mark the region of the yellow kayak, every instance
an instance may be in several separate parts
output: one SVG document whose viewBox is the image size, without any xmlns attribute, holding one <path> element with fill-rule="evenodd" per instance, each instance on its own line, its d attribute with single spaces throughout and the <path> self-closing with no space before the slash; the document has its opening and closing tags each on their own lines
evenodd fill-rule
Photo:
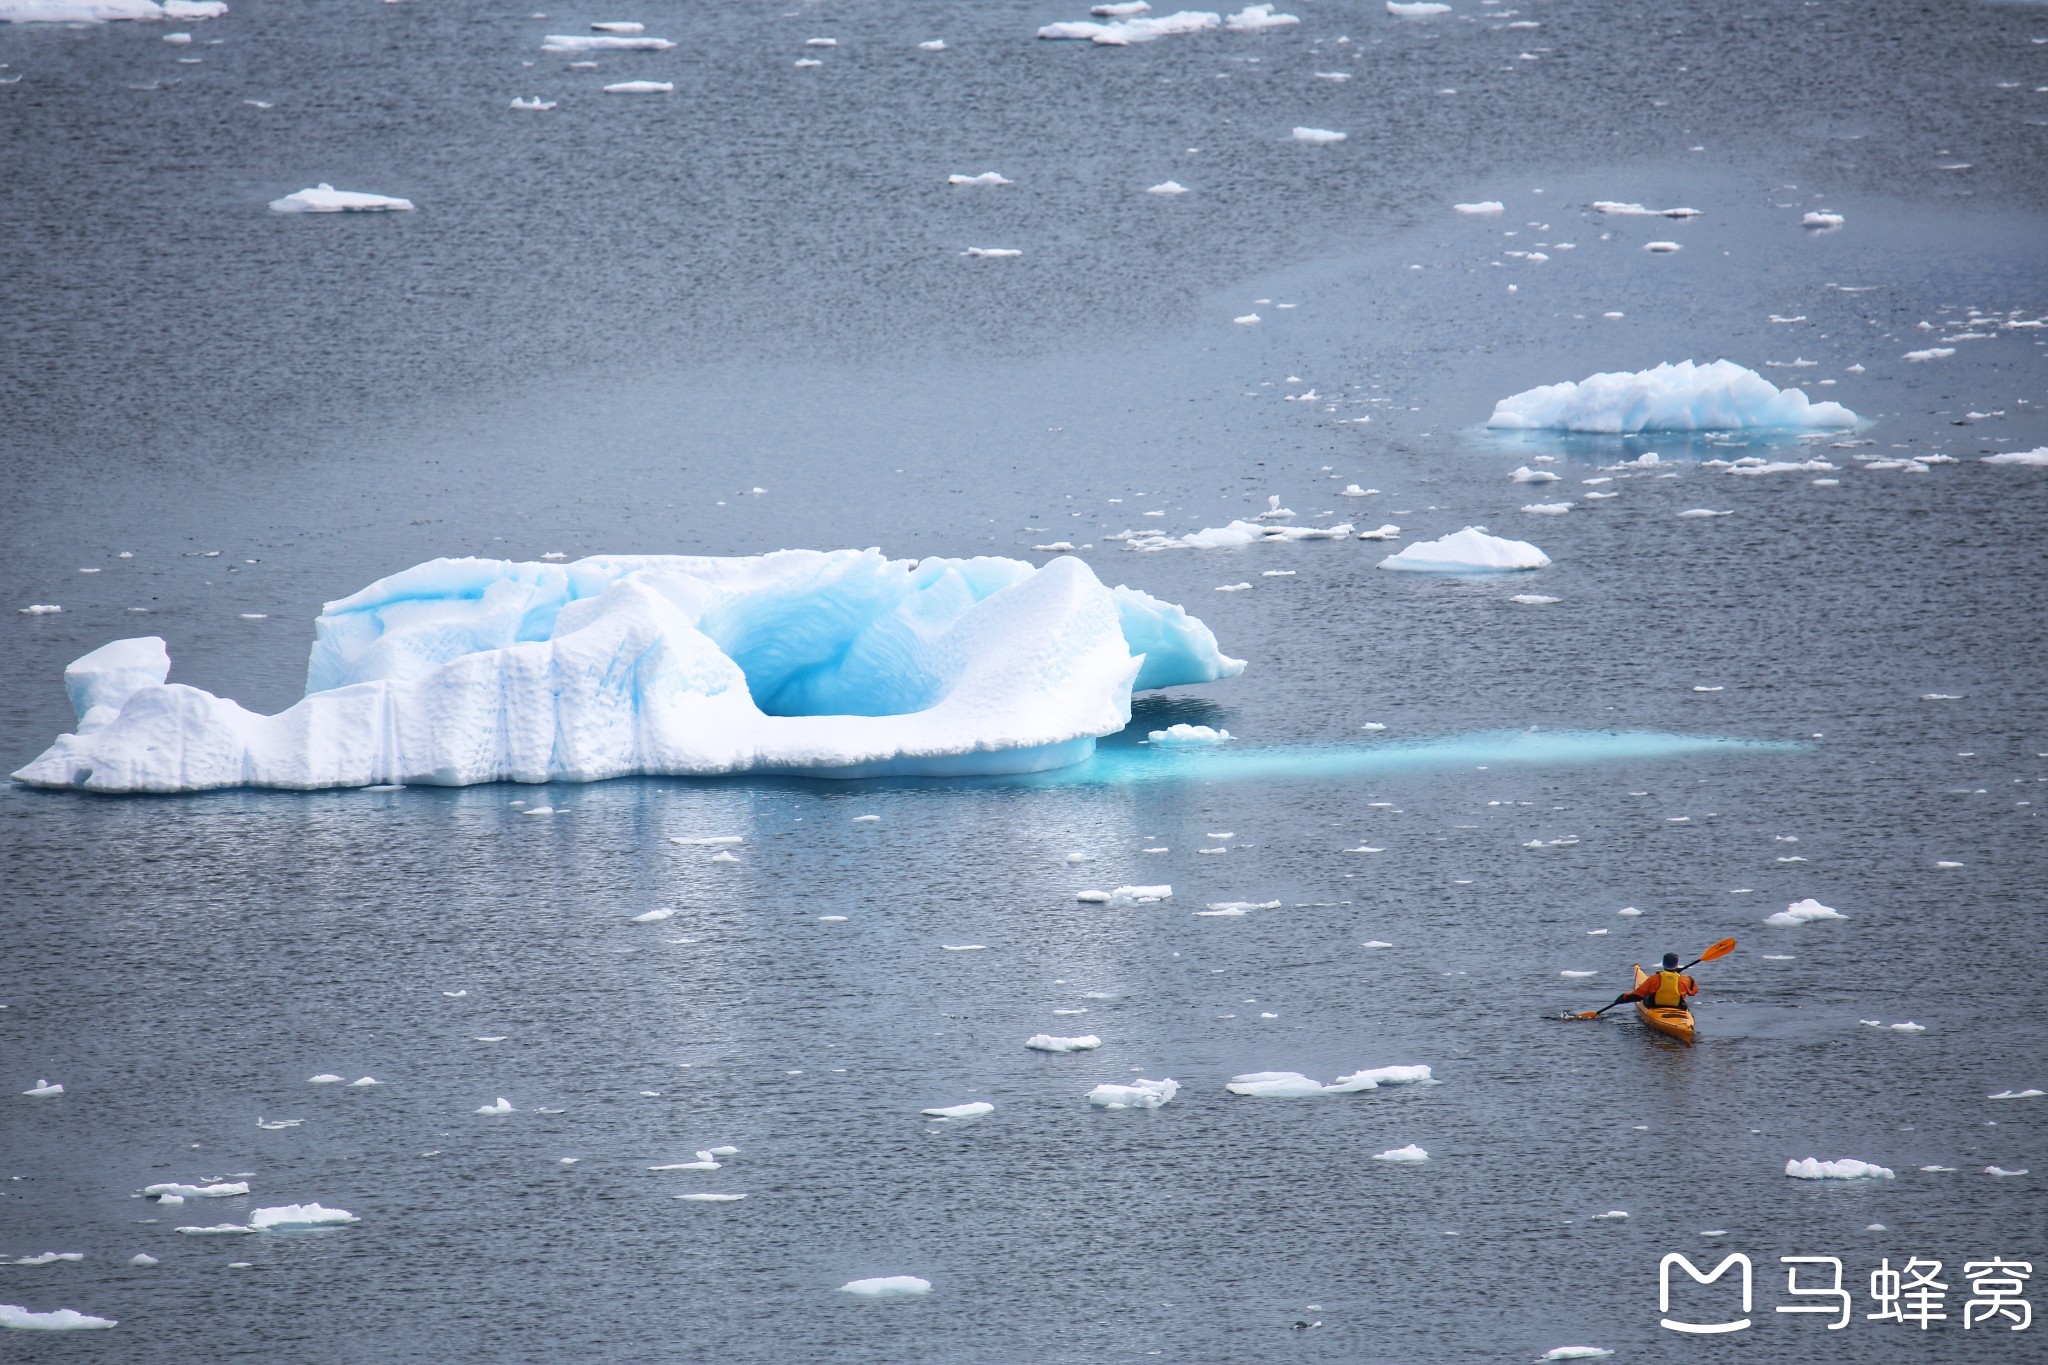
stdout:
<svg viewBox="0 0 2048 1365">
<path fill-rule="evenodd" d="M 1639 1000 L 1635 1004 L 1638 1015 L 1648 1027 L 1678 1039 L 1690 1046 L 1694 1041 L 1695 1025 L 1692 1013 L 1687 1008 L 1660 1008 Z M 1640 966 L 1633 968 L 1635 989 L 1640 989 L 1649 978 Z"/>
</svg>

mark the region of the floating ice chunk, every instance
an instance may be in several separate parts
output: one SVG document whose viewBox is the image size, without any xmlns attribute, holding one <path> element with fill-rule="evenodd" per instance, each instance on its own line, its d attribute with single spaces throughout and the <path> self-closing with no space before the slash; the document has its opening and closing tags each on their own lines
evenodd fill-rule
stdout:
<svg viewBox="0 0 2048 1365">
<path fill-rule="evenodd" d="M 999 173 L 992 170 L 974 175 L 955 173 L 948 176 L 948 183 L 957 186 L 987 186 L 992 187 L 1013 185 L 1014 181 L 1004 177 Z"/>
<path fill-rule="evenodd" d="M 349 1083 L 347 1088 L 370 1088 L 383 1084 L 374 1078 L 366 1075 Z"/>
<path fill-rule="evenodd" d="M 281 1131 L 301 1126 L 305 1120 L 290 1120 L 270 1121 L 260 1115 L 256 1122 L 256 1126 L 261 1130 L 268 1131 Z"/>
<path fill-rule="evenodd" d="M 675 908 L 661 907 L 631 917 L 629 923 L 644 924 L 660 922 L 672 917 L 676 912 Z"/>
<path fill-rule="evenodd" d="M 1837 213 L 1822 211 L 1812 211 L 1805 214 L 1802 219 L 1802 226 L 1817 229 L 1833 229 L 1841 227 L 1845 221 L 1843 215 Z"/>
<path fill-rule="evenodd" d="M 2001 1100 L 2040 1097 L 2045 1093 L 2039 1089 L 2032 1088 L 2020 1091 L 2008 1090 L 1987 1096 L 1988 1099 Z"/>
<path fill-rule="evenodd" d="M 1755 476 L 1791 472 L 1822 472 L 1834 470 L 1838 467 L 1826 460 L 1816 459 L 1804 461 L 1770 461 L 1755 457 L 1746 457 L 1732 462 L 1705 461 L 1700 465 L 1702 469 L 1720 467 L 1726 474 L 1740 476 Z"/>
<path fill-rule="evenodd" d="M 1401 18 L 1425 18 L 1449 13 L 1452 7 L 1448 4 L 1438 3 L 1434 0 L 1386 0 L 1386 9 L 1389 14 Z"/>
<path fill-rule="evenodd" d="M 1188 188 L 1171 179 L 1167 181 L 1148 187 L 1146 193 L 1154 195 L 1169 197 L 1183 195 L 1189 192 Z"/>
<path fill-rule="evenodd" d="M 970 247 L 960 254 L 968 257 L 992 259 L 1003 259 L 1021 257 L 1022 249 L 986 247 Z"/>
<path fill-rule="evenodd" d="M 18 614 L 35 616 L 59 614 L 64 610 L 59 604 L 32 604 L 18 610 Z"/>
<path fill-rule="evenodd" d="M 123 20 L 154 21 L 170 17 L 181 18 L 212 17 L 184 13 L 174 14 L 150 0 L 0 0 L 0 22 L 29 23 L 95 24 Z"/>
<path fill-rule="evenodd" d="M 1804 1179 L 1829 1179 L 1894 1178 L 1893 1170 L 1851 1158 L 1830 1161 L 1809 1158 L 1802 1160 L 1787 1160 L 1784 1173 L 1789 1177 Z"/>
<path fill-rule="evenodd" d="M 1428 542 L 1419 541 L 1380 561 L 1377 567 L 1394 570 L 1442 572 L 1483 572 L 1524 570 L 1544 567 L 1551 562 L 1547 555 L 1527 542 L 1496 537 L 1470 526 Z"/>
<path fill-rule="evenodd" d="M 1091 14 L 1102 17 L 1123 18 L 1150 12 L 1151 7 L 1147 0 L 1122 0 L 1123 2 L 1098 4 L 1091 8 Z"/>
<path fill-rule="evenodd" d="M 1676 242 L 1664 240 L 1647 242 L 1643 246 L 1643 250 L 1655 254 L 1669 254 L 1676 253 L 1682 250 L 1682 245 Z"/>
<path fill-rule="evenodd" d="M 543 100 L 539 95 L 528 99 L 514 97 L 511 101 L 509 107 L 514 110 L 543 111 L 551 110 L 557 107 L 557 102 Z"/>
<path fill-rule="evenodd" d="M 1274 14 L 1275 7 L 1272 3 L 1251 4 L 1244 10 L 1228 16 L 1225 22 L 1226 29 L 1235 32 L 1259 32 L 1298 25 L 1300 21 L 1298 17 L 1290 14 Z"/>
<path fill-rule="evenodd" d="M 942 1119 L 959 1119 L 980 1117 L 994 1112 L 994 1104 L 987 1102 L 971 1102 L 958 1105 L 923 1109 L 921 1115 Z"/>
<path fill-rule="evenodd" d="M 605 85 L 602 90 L 606 93 L 635 94 L 664 94 L 673 93 L 673 83 L 647 80 L 636 80 Z"/>
<path fill-rule="evenodd" d="M 2028 1174 L 2027 1168 L 2008 1170 L 1995 1165 L 1985 1167 L 1983 1173 L 1996 1177 L 2016 1177 Z"/>
<path fill-rule="evenodd" d="M 1456 203 L 1452 206 L 1456 212 L 1468 215 L 1497 215 L 1504 212 L 1504 202 L 1491 200 L 1466 203 Z"/>
<path fill-rule="evenodd" d="M 321 1073 L 309 1078 L 309 1083 L 318 1085 L 335 1084 L 343 1083 L 344 1078 L 338 1074 L 330 1073 Z"/>
<path fill-rule="evenodd" d="M 836 48 L 838 44 L 836 39 L 824 37 L 806 39 L 805 46 L 815 48 Z"/>
<path fill-rule="evenodd" d="M 1163 730 L 1150 731 L 1147 738 L 1152 745 L 1164 747 L 1187 747 L 1210 746 L 1228 742 L 1233 738 L 1229 731 L 1200 725 L 1177 723 Z"/>
<path fill-rule="evenodd" d="M 500 1097 L 495 1103 L 479 1107 L 475 1112 L 481 1115 L 503 1115 L 516 1112 L 514 1107 L 508 1099 Z"/>
<path fill-rule="evenodd" d="M 46 1252 L 38 1255 L 26 1256 L 14 1260 L 10 1264 L 26 1267 L 34 1267 L 63 1262 L 78 1262 L 84 1259 L 83 1254 L 74 1252 L 61 1253 L 55 1252 Z M 0 1257 L 0 1264 L 9 1264 L 4 1259 Z"/>
<path fill-rule="evenodd" d="M 1849 918 L 1809 897 L 1791 904 L 1783 911 L 1767 916 L 1764 923 L 1778 927 L 1791 927 L 1817 920 L 1844 920 Z"/>
<path fill-rule="evenodd" d="M 1128 885 L 1118 887 L 1111 891 L 1085 890 L 1076 894 L 1075 900 L 1079 902 L 1118 905 L 1124 905 L 1155 902 L 1171 898 L 1173 893 L 1170 885 L 1151 885 L 1147 886 Z"/>
<path fill-rule="evenodd" d="M 1664 209 L 1651 209 L 1637 203 L 1616 201 L 1594 201 L 1591 206 L 1595 210 L 1611 216 L 1657 216 L 1680 219 L 1700 216 L 1701 210 L 1683 207 Z"/>
<path fill-rule="evenodd" d="M 1559 602 L 1560 598 L 1553 596 L 1541 594 L 1514 594 L 1509 600 L 1518 604 L 1531 605 L 1547 605 Z"/>
<path fill-rule="evenodd" d="M 1889 1026 L 1892 1031 L 1914 1033 L 1926 1031 L 1926 1027 L 1910 1021 L 1896 1023 Z"/>
<path fill-rule="evenodd" d="M 738 857 L 729 851 L 722 851 L 715 854 L 708 860 L 713 863 L 724 864 L 736 864 L 740 861 Z"/>
<path fill-rule="evenodd" d="M 906 1275 L 860 1279 L 851 1281 L 840 1287 L 840 1291 L 862 1297 L 896 1297 L 928 1294 L 932 1287 L 930 1282 L 918 1277 Z"/>
<path fill-rule="evenodd" d="M 128 1264 L 139 1267 L 150 1267 L 160 1264 L 160 1260 L 146 1253 L 139 1253 L 129 1259 Z"/>
<path fill-rule="evenodd" d="M 1393 1149 L 1376 1154 L 1374 1160 L 1403 1163 L 1421 1163 L 1427 1161 L 1428 1153 L 1418 1145 L 1411 1144 L 1400 1148 Z"/>
<path fill-rule="evenodd" d="M 410 200 L 363 192 L 336 191 L 331 184 L 323 182 L 314 188 L 301 190 L 270 202 L 269 207 L 272 211 L 286 214 L 356 212 L 412 212 L 415 206 Z"/>
<path fill-rule="evenodd" d="M 1615 1354 L 1612 1350 L 1590 1346 L 1576 1345 L 1567 1345 L 1554 1348 L 1538 1359 L 1544 1362 L 1603 1358 Z"/>
<path fill-rule="evenodd" d="M 1952 356 L 1955 352 L 1955 347 L 1934 347 L 1905 353 L 1903 359 L 1910 362 L 1927 362 Z"/>
<path fill-rule="evenodd" d="M 1853 426 L 1857 415 L 1835 402 L 1811 404 L 1801 389 L 1780 389 L 1754 371 L 1722 359 L 1706 366 L 1689 361 L 1661 364 L 1647 371 L 1594 374 L 1581 382 L 1540 386 L 1499 401 L 1487 425 L 1496 429 L 1540 429 L 1619 434 L 1658 430 L 1790 429 Z"/>
<path fill-rule="evenodd" d="M 1508 475 L 1514 481 L 1520 483 L 1547 483 L 1560 481 L 1562 476 L 1550 471 L 1533 469 L 1525 465 L 1517 468 Z"/>
<path fill-rule="evenodd" d="M 1703 508 L 1695 508 L 1682 511 L 1676 515 L 1681 519 L 1707 519 L 1732 516 L 1732 510 L 1718 510 Z"/>
<path fill-rule="evenodd" d="M 250 1227 L 259 1230 L 289 1230 L 344 1226 L 358 1223 L 362 1220 L 346 1210 L 328 1208 L 317 1203 L 294 1204 L 256 1209 L 250 1215 Z"/>
<path fill-rule="evenodd" d="M 1569 501 L 1562 502 L 1524 504 L 1520 510 L 1526 514 L 1549 515 L 1561 515 L 1569 512 L 1575 504 Z"/>
<path fill-rule="evenodd" d="M 1624 1210 L 1611 1210 L 1601 1214 L 1593 1215 L 1592 1221 L 1626 1221 L 1630 1215 Z"/>
<path fill-rule="evenodd" d="M 1573 979 L 1585 979 L 1597 975 L 1597 971 L 1581 970 L 1564 970 L 1559 973 L 1562 978 Z"/>
<path fill-rule="evenodd" d="M 225 1223 L 211 1226 L 180 1226 L 173 1229 L 180 1234 L 198 1236 L 224 1236 L 248 1234 L 255 1234 L 259 1229 L 242 1224 Z"/>
<path fill-rule="evenodd" d="M 577 35 L 546 35 L 541 50 L 553 53 L 577 53 L 631 51 L 665 51 L 677 46 L 674 42 L 664 39 L 639 36 L 616 36 L 608 34 L 599 36 Z"/>
<path fill-rule="evenodd" d="M 946 43 L 942 40 L 927 40 L 917 45 L 920 50 L 934 52 L 946 50 Z"/>
<path fill-rule="evenodd" d="M 1361 540 L 1384 541 L 1395 539 L 1400 535 L 1400 528 L 1397 524 L 1387 523 L 1373 530 L 1360 532 L 1357 538 Z"/>
<path fill-rule="evenodd" d="M 591 23 L 590 28 L 595 32 L 625 35 L 636 35 L 644 33 L 645 25 L 639 22 L 627 21 L 601 21 Z"/>
<path fill-rule="evenodd" d="M 1260 315 L 1255 312 L 1234 317 L 1232 321 L 1235 325 L 1246 326 L 1257 325 L 1262 320 Z"/>
<path fill-rule="evenodd" d="M 1172 1100 L 1180 1088 L 1177 1082 L 1169 1078 L 1155 1081 L 1140 1079 L 1128 1084 L 1105 1083 L 1095 1087 L 1087 1097 L 1092 1106 L 1109 1110 L 1144 1109 L 1158 1108 Z"/>
<path fill-rule="evenodd" d="M 452 786 L 508 779 L 590 781 L 632 773 L 704 775 L 752 771 L 846 777 L 1032 771 L 1079 761 L 1128 722 L 1130 691 L 1234 676 L 1244 665 L 1217 652 L 1211 632 L 1180 608 L 1126 588 L 1108 589 L 1077 559 L 1035 565 L 1012 559 L 889 561 L 875 551 L 786 551 L 754 558 L 604 557 L 562 565 L 442 559 L 393 576 L 330 606 L 317 624 L 306 699 L 268 718 L 184 685 L 143 685 L 123 702 L 117 719 L 64 738 L 15 776 L 28 784 L 112 791 L 175 791 L 246 785 L 305 789 L 398 781 Z"/>
<path fill-rule="evenodd" d="M 229 11 L 229 5 L 223 0 L 163 0 L 162 8 L 166 18 L 188 21 L 204 20 L 225 16 Z"/>
<path fill-rule="evenodd" d="M 1348 483 L 1345 488 L 1339 491 L 1338 496 L 1351 497 L 1361 497 L 1377 495 L 1378 489 L 1366 489 L 1355 483 Z"/>
<path fill-rule="evenodd" d="M 1343 132 L 1302 126 L 1297 126 L 1292 129 L 1292 140 L 1312 145 L 1333 145 L 1345 141 L 1349 135 Z"/>
<path fill-rule="evenodd" d="M 35 1086 L 21 1093 L 27 1097 L 45 1098 L 61 1096 L 65 1090 L 64 1086 L 60 1083 L 52 1083 L 40 1078 Z"/>
<path fill-rule="evenodd" d="M 41 1331 L 64 1331 L 106 1329 L 117 1326 L 117 1320 L 83 1314 L 67 1307 L 43 1312 L 34 1312 L 18 1305 L 0 1304 L 0 1327 L 16 1330 Z M 111 4 L 99 4 L 93 8 L 112 8 Z M 123 18 L 140 16 L 114 15 L 108 17 Z M 0 19 L 11 18 L 4 12 L 0 12 Z M 14 22 L 30 22 L 26 18 Z M 38 0 L 39 4 L 49 0 Z"/>
<path fill-rule="evenodd" d="M 1981 457 L 1980 462 L 1996 465 L 2042 467 L 2048 467 L 2048 445 L 2028 451 L 2020 452 L 2007 452 Z"/>
<path fill-rule="evenodd" d="M 248 1182 L 238 1181 L 234 1182 L 219 1182 L 203 1185 L 166 1182 L 149 1185 L 142 1190 L 145 1196 L 176 1196 L 180 1198 L 222 1198 L 246 1195 L 251 1191 Z"/>
<path fill-rule="evenodd" d="M 1221 26 L 1222 16 L 1212 12 L 1182 11 L 1161 17 L 1146 17 L 1142 13 L 1105 24 L 1082 21 L 1062 22 L 1044 26 L 1036 31 L 1039 39 L 1092 41 L 1097 44 L 1118 46 L 1150 42 L 1161 38 L 1203 31 Z"/>
<path fill-rule="evenodd" d="M 1094 1035 L 1085 1035 L 1065 1037 L 1040 1033 L 1029 1038 L 1024 1045 L 1027 1049 L 1063 1054 L 1098 1049 L 1101 1045 L 1101 1039 Z"/>
<path fill-rule="evenodd" d="M 674 1196 L 678 1200 L 686 1202 L 714 1203 L 737 1202 L 744 1200 L 747 1196 L 745 1194 L 701 1192 L 695 1192 Z"/>
</svg>

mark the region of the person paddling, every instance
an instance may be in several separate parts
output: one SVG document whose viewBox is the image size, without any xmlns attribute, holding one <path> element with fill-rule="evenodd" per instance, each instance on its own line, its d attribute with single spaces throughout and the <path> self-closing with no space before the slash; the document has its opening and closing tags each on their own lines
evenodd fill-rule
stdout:
<svg viewBox="0 0 2048 1365">
<path fill-rule="evenodd" d="M 1680 968 L 1679 954 L 1667 951 L 1663 957 L 1661 970 L 1646 976 L 1640 986 L 1617 997 L 1608 1008 L 1630 1001 L 1640 1001 L 1656 1008 L 1675 1009 L 1690 1009 L 1690 1000 L 1698 994 L 1697 982 Z"/>
</svg>

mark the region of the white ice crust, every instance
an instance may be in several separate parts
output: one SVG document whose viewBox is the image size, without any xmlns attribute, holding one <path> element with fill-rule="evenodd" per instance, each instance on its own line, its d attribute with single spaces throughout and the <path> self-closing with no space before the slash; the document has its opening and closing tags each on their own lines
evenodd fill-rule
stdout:
<svg viewBox="0 0 2048 1365">
<path fill-rule="evenodd" d="M 1377 567 L 1391 570 L 1465 573 L 1527 570 L 1544 567 L 1551 562 L 1547 555 L 1530 543 L 1493 536 L 1475 527 L 1467 527 L 1432 541 L 1414 543 L 1380 561 Z"/>
<path fill-rule="evenodd" d="M 1087 1096 L 1092 1106 L 1109 1110 L 1144 1109 L 1158 1108 L 1172 1100 L 1179 1090 L 1178 1081 L 1168 1078 L 1155 1081 L 1140 1079 L 1127 1085 L 1107 1083 L 1096 1086 Z"/>
<path fill-rule="evenodd" d="M 1078 761 L 1128 721 L 1131 690 L 1209 681 L 1241 672 L 1199 620 L 1137 590 L 1107 587 L 1078 559 L 1036 566 L 1003 558 L 888 560 L 878 551 L 789 551 L 753 557 L 598 556 L 567 564 L 441 558 L 388 577 L 326 607 L 316 624 L 305 698 L 279 714 L 264 717 L 197 688 L 167 682 L 169 659 L 161 638 L 116 641 L 79 659 L 65 673 L 79 728 L 13 775 L 27 785 L 113 792 L 176 792 L 247 786 L 293 789 L 596 780 L 625 775 L 798 774 L 837 777 L 1035 772 Z"/>
<path fill-rule="evenodd" d="M 1150 42 L 1163 37 L 1193 33 L 1221 27 L 1223 17 L 1213 12 L 1183 11 L 1161 17 L 1139 16 L 1118 19 L 1106 24 L 1083 21 L 1060 22 L 1041 27 L 1037 32 L 1039 39 L 1089 41 L 1101 45 L 1126 45 Z"/>
<path fill-rule="evenodd" d="M 227 14 L 229 6 L 219 0 L 170 0 L 161 6 L 153 0 L 0 0 L 0 22 L 23 23 L 102 23 L 115 21 L 204 20 Z"/>
<path fill-rule="evenodd" d="M 1753 370 L 1724 359 L 1702 366 L 1689 361 L 1662 364 L 1645 371 L 1598 373 L 1579 383 L 1566 382 L 1529 389 L 1499 401 L 1487 425 L 1493 429 L 1554 430 L 1608 434 L 1662 431 L 1837 428 L 1854 426 L 1859 418 L 1838 402 L 1811 403 L 1801 389 L 1780 389 Z"/>
<path fill-rule="evenodd" d="M 1764 923 L 1777 927 L 1795 927 L 1801 924 L 1819 920 L 1846 920 L 1847 916 L 1810 898 L 1788 904 L 1786 909 L 1766 917 Z"/>
<path fill-rule="evenodd" d="M 932 1287 L 929 1281 L 913 1276 L 890 1276 L 854 1280 L 840 1286 L 842 1292 L 864 1297 L 895 1297 L 926 1294 L 930 1292 Z"/>
<path fill-rule="evenodd" d="M 347 1210 L 329 1208 L 316 1203 L 302 1205 L 295 1204 L 255 1209 L 249 1218 L 250 1226 L 257 1229 L 297 1229 L 345 1226 L 362 1221 Z"/>
<path fill-rule="evenodd" d="M 360 212 L 411 212 L 415 207 L 410 200 L 372 193 L 335 190 L 331 184 L 323 182 L 314 188 L 301 190 L 270 202 L 269 207 L 272 211 L 286 214 Z"/>
<path fill-rule="evenodd" d="M 1353 1093 L 1374 1090 L 1383 1085 L 1429 1083 L 1433 1079 L 1428 1065 L 1397 1065 L 1359 1071 L 1339 1078 L 1326 1085 L 1297 1072 L 1258 1072 L 1234 1076 L 1226 1085 L 1227 1091 L 1242 1096 L 1264 1098 L 1296 1098 L 1320 1095 Z"/>
<path fill-rule="evenodd" d="M 35 1312 L 18 1305 L 0 1304 L 0 1328 L 36 1331 L 61 1331 L 107 1329 L 117 1326 L 116 1320 L 83 1314 L 70 1308 L 61 1308 L 45 1312 Z"/>
<path fill-rule="evenodd" d="M 1814 1158 L 1808 1158 L 1801 1160 L 1787 1160 L 1784 1173 L 1789 1177 L 1803 1179 L 1827 1179 L 1894 1178 L 1893 1170 L 1852 1158 L 1825 1161 Z"/>
</svg>

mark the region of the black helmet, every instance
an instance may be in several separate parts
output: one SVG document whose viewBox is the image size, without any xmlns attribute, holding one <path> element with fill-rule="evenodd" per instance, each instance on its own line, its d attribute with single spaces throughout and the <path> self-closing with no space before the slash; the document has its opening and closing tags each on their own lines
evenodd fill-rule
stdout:
<svg viewBox="0 0 2048 1365">
<path fill-rule="evenodd" d="M 1667 970 L 1677 970 L 1679 966 L 1679 955 L 1674 952 L 1666 952 L 1663 957 L 1663 968 Z"/>
</svg>

